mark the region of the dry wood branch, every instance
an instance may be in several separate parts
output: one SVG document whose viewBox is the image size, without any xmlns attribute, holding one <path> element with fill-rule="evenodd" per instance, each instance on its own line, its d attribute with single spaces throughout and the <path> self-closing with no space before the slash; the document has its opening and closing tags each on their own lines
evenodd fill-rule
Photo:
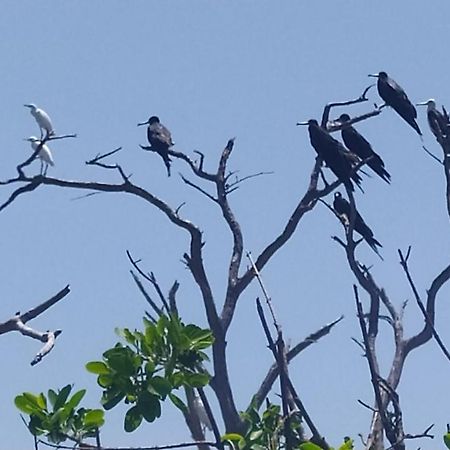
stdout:
<svg viewBox="0 0 450 450">
<path fill-rule="evenodd" d="M 216 443 L 211 441 L 196 441 L 192 442 L 188 442 L 158 446 L 152 446 L 130 447 L 100 447 L 83 443 L 81 448 L 91 448 L 97 450 L 169 450 L 173 449 L 193 447 L 198 446 L 209 446 L 218 448 Z M 46 446 L 57 449 L 74 450 L 74 445 L 53 444 L 39 439 L 38 442 Z"/>
<path fill-rule="evenodd" d="M 205 190 L 185 177 L 185 176 L 180 173 L 181 174 L 179 174 L 183 182 L 187 185 L 193 188 L 201 193 L 211 200 L 215 203 L 218 203 L 218 199 L 216 198 Z"/>
<path fill-rule="evenodd" d="M 298 396 L 292 383 L 287 375 L 285 379 L 290 394 L 309 428 L 313 436 L 311 441 L 322 447 L 323 449 L 328 450 L 329 446 L 318 430 L 305 408 L 303 404 Z M 256 300 L 257 306 L 257 310 L 263 329 L 265 333 L 269 348 L 273 354 L 278 366 L 278 370 L 281 370 L 282 362 L 279 361 L 277 348 L 271 336 L 267 322 L 265 318 L 263 309 L 259 299 Z"/>
<path fill-rule="evenodd" d="M 374 85 L 374 84 L 368 86 L 358 98 L 351 100 L 339 102 L 333 102 L 326 105 L 323 112 L 321 123 L 321 127 L 327 129 L 327 125 L 329 120 L 329 114 L 332 107 L 339 106 L 347 106 L 368 101 L 368 99 L 366 96 L 368 92 Z M 378 111 L 376 114 L 372 113 L 372 115 L 376 115 L 380 113 Z M 359 119 L 362 120 L 364 119 Z"/>
<path fill-rule="evenodd" d="M 237 178 L 232 182 L 226 184 L 225 186 L 227 194 L 229 194 L 237 189 L 241 183 L 250 179 L 266 175 L 270 175 L 275 173 L 272 171 L 262 171 L 257 173 L 245 176 L 241 178 Z M 229 178 L 227 175 L 227 182 Z"/>
<path fill-rule="evenodd" d="M 382 398 L 379 384 L 380 376 L 373 350 L 369 341 L 369 337 L 365 323 L 362 305 L 359 299 L 359 295 L 357 286 L 353 284 L 354 294 L 359 322 L 364 344 L 366 358 L 368 362 L 371 380 L 375 396 L 378 414 L 380 414 L 382 423 L 387 437 L 391 443 L 396 441 L 395 436 L 386 415 L 385 407 Z"/>
<path fill-rule="evenodd" d="M 132 258 L 131 254 L 127 249 L 126 253 L 128 258 L 130 262 L 140 275 L 145 278 L 148 282 L 152 284 L 158 295 L 163 305 L 167 312 L 169 311 L 169 306 L 165 297 L 159 285 L 153 272 L 148 273 L 144 273 L 139 266 L 140 260 L 136 260 Z M 155 310 L 159 316 L 163 312 L 158 308 L 159 312 Z"/>
<path fill-rule="evenodd" d="M 210 422 L 216 441 L 216 446 L 219 450 L 223 450 L 224 448 L 223 444 L 221 440 L 221 435 L 219 429 L 208 400 L 204 392 L 203 388 L 198 388 L 197 390 L 206 412 L 208 418 Z"/>
<path fill-rule="evenodd" d="M 159 308 L 153 300 L 144 287 L 138 276 L 131 270 L 130 269 L 130 274 L 131 274 L 139 290 L 142 294 L 145 299 L 149 304 L 153 310 L 158 316 L 158 317 L 162 316 L 163 312 L 162 312 L 161 308 Z"/>
<path fill-rule="evenodd" d="M 400 260 L 400 264 L 404 271 L 409 284 L 413 292 L 416 301 L 424 317 L 426 325 L 425 326 L 430 330 L 432 335 L 435 339 L 438 345 L 448 360 L 450 361 L 450 354 L 442 340 L 436 330 L 434 326 L 434 317 L 431 319 L 421 299 L 414 282 L 409 269 L 408 262 L 409 257 L 411 252 L 411 247 L 410 245 L 407 252 L 405 256 L 399 248 L 398 252 Z"/>
<path fill-rule="evenodd" d="M 26 325 L 27 322 L 33 319 L 41 314 L 68 295 L 70 291 L 70 287 L 68 285 L 49 299 L 35 307 L 22 314 L 18 312 L 15 316 L 0 324 L 0 335 L 13 331 L 17 331 L 24 335 L 40 341 L 45 344 L 35 357 L 31 363 L 31 365 L 35 365 L 37 363 L 46 355 L 51 351 L 54 346 L 56 337 L 62 332 L 59 330 L 42 332 L 34 329 Z"/>
</svg>

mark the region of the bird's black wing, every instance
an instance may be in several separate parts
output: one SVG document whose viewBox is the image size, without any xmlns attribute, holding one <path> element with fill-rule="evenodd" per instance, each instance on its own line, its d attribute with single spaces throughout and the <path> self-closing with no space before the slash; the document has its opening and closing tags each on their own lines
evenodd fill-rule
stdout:
<svg viewBox="0 0 450 450">
<path fill-rule="evenodd" d="M 170 131 L 163 125 L 159 123 L 156 123 L 149 126 L 149 140 L 152 145 L 160 146 L 161 145 L 169 147 L 173 145 L 173 143 Z"/>
</svg>

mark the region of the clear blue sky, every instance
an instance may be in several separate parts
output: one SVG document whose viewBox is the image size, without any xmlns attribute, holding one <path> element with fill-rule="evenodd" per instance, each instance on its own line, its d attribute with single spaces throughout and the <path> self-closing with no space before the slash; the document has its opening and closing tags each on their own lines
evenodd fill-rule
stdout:
<svg viewBox="0 0 450 450">
<path fill-rule="evenodd" d="M 60 178 L 114 181 L 116 175 L 84 165 L 85 160 L 121 145 L 125 149 L 116 157 L 137 182 L 175 206 L 185 201 L 183 214 L 204 229 L 209 272 L 218 302 L 222 300 L 231 240 L 217 208 L 181 182 L 177 172 L 190 173 L 179 161 L 174 164 L 173 177 L 167 180 L 160 158 L 140 151 L 137 144 L 145 142 L 145 130 L 135 124 L 156 113 L 171 130 L 178 149 L 190 154 L 196 149 L 205 152 L 207 168 L 213 168 L 228 137 L 238 137 L 229 167 L 243 174 L 274 170 L 275 175 L 250 181 L 233 194 L 232 203 L 245 234 L 245 247 L 256 255 L 281 229 L 306 187 L 315 156 L 304 128 L 296 127 L 295 122 L 319 116 L 326 101 L 356 98 L 370 82 L 366 74 L 386 70 L 401 84 L 415 102 L 433 97 L 450 107 L 449 66 L 447 55 L 449 2 L 404 0 L 389 3 L 352 1 L 317 2 L 213 1 L 166 2 L 158 1 L 59 2 L 3 0 L 0 19 L 2 159 L 0 178 L 8 178 L 32 150 L 22 139 L 37 132 L 36 125 L 22 103 L 35 102 L 51 113 L 57 133 L 79 133 L 77 140 L 53 142 L 51 146 L 56 164 L 49 173 Z M 168 290 L 174 279 L 180 280 L 179 305 L 185 320 L 206 325 L 199 295 L 180 259 L 187 246 L 187 235 L 173 227 L 160 212 L 130 197 L 104 194 L 74 202 L 80 192 L 42 188 L 21 198 L 0 215 L 2 245 L 0 321 L 33 306 L 70 282 L 72 294 L 31 324 L 39 329 L 64 329 L 52 354 L 34 368 L 28 366 L 40 343 L 15 334 L 1 336 L 0 349 L 3 359 L 0 419 L 1 449 L 20 450 L 33 444 L 12 402 L 15 395 L 25 390 L 37 392 L 71 383 L 89 389 L 86 406 L 97 407 L 100 391 L 83 366 L 116 342 L 114 326 L 137 327 L 146 305 L 131 281 L 125 249 L 131 250 Z M 351 338 L 359 336 L 352 295 L 352 276 L 346 266 L 343 251 L 329 236 L 344 233 L 334 217 L 321 204 L 303 220 L 295 236 L 262 273 L 287 336 L 292 344 L 344 313 L 345 319 L 332 334 L 304 353 L 291 366 L 292 379 L 320 429 L 335 445 L 346 435 L 368 432 L 370 415 L 355 400 L 372 401 L 367 365 Z M 383 157 L 392 176 L 391 187 L 377 178 L 364 179 L 365 195 L 357 193 L 358 207 L 383 245 L 384 264 L 364 244 L 358 249 L 362 262 L 374 264 L 373 273 L 397 305 L 412 297 L 398 264 L 396 249 L 413 245 L 411 267 L 422 294 L 449 261 L 449 222 L 445 212 L 443 172 L 421 149 L 419 138 L 393 111 L 385 110 L 382 115 L 358 127 Z M 449 366 L 433 342 L 409 356 L 400 389 L 406 432 L 417 433 L 433 422 L 439 435 L 448 421 Z M 238 406 L 244 409 L 272 361 L 255 314 L 254 301 L 260 290 L 253 284 L 241 299 L 229 337 L 230 368 Z M 123 410 L 110 412 L 103 433 L 103 445 L 152 445 L 184 440 L 190 437 L 178 412 L 167 404 L 159 421 L 127 436 L 122 430 Z M 448 344 L 449 288 L 439 295 L 437 327 Z M 391 357 L 391 331 L 383 325 L 378 349 L 387 368 Z M 406 333 L 416 332 L 424 323 L 412 301 L 405 316 Z M 421 109 L 419 119 L 428 146 L 438 152 Z M 351 114 L 367 110 L 378 98 L 374 89 L 370 92 L 371 103 L 346 110 Z M 424 444 L 428 450 L 442 448 L 437 441 Z M 10 190 L 1 188 L 0 199 L 6 199 Z M 40 170 L 36 162 L 29 171 Z"/>
</svg>

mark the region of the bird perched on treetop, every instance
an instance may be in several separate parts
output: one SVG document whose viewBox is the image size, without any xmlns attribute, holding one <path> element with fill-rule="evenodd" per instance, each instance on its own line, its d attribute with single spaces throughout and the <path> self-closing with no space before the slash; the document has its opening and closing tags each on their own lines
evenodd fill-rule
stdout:
<svg viewBox="0 0 450 450">
<path fill-rule="evenodd" d="M 363 160 L 370 158 L 367 162 L 367 165 L 385 181 L 389 184 L 391 176 L 386 170 L 382 158 L 372 149 L 371 145 L 353 126 L 349 125 L 342 128 L 341 133 L 344 143 L 350 151 L 358 156 Z M 338 119 L 339 123 L 344 124 L 350 120 L 350 116 L 347 114 L 342 114 Z"/>
<path fill-rule="evenodd" d="M 34 152 L 40 147 L 39 151 L 38 156 L 41 162 L 41 175 L 46 175 L 47 170 L 49 165 L 54 166 L 53 158 L 50 150 L 46 144 L 43 144 L 41 140 L 34 136 L 32 136 L 24 140 L 29 141 Z"/>
<path fill-rule="evenodd" d="M 382 247 L 382 245 L 374 238 L 372 230 L 370 229 L 356 209 L 355 210 L 354 230 L 359 233 L 380 258 L 383 259 L 379 253 L 377 247 Z M 349 202 L 344 198 L 342 196 L 340 192 L 335 192 L 333 206 L 341 221 L 345 227 L 348 227 L 350 223 L 351 211 L 351 206 Z"/>
<path fill-rule="evenodd" d="M 356 182 L 360 187 L 361 178 L 357 173 L 353 171 L 353 164 L 357 158 L 352 154 L 346 150 L 344 146 L 330 135 L 326 130 L 319 126 L 317 120 L 312 119 L 306 122 L 299 123 L 299 125 L 308 125 L 308 129 L 311 143 L 318 155 L 332 171 L 347 187 L 353 191 L 354 189 L 351 179 Z"/>
<path fill-rule="evenodd" d="M 417 104 L 417 106 L 427 106 L 427 117 L 430 128 L 435 137 L 439 140 L 444 138 L 448 136 L 449 132 L 449 127 L 450 125 L 448 119 L 447 114 L 441 113 L 436 107 L 436 103 L 434 99 L 430 99 L 428 100 Z"/>
<path fill-rule="evenodd" d="M 378 92 L 380 96 L 385 102 L 389 106 L 393 108 L 410 126 L 414 128 L 417 133 L 422 136 L 421 130 L 416 122 L 417 112 L 414 106 L 411 102 L 403 89 L 393 79 L 389 77 L 387 73 L 382 71 L 377 74 L 371 74 L 368 76 L 378 78 L 377 85 Z"/>
<path fill-rule="evenodd" d="M 38 124 L 41 132 L 41 139 L 43 136 L 43 130 L 45 130 L 49 137 L 55 134 L 51 120 L 48 114 L 43 110 L 39 108 L 34 104 L 26 104 L 23 106 L 30 108 L 30 112 L 33 116 Z"/>
<path fill-rule="evenodd" d="M 159 117 L 155 116 L 151 116 L 147 121 L 139 124 L 137 126 L 148 125 L 147 132 L 147 137 L 151 147 L 151 150 L 159 154 L 162 158 L 165 164 L 167 171 L 169 177 L 170 175 L 170 165 L 171 161 L 170 157 L 168 153 L 169 148 L 174 145 L 171 135 L 170 131 L 161 123 Z"/>
</svg>

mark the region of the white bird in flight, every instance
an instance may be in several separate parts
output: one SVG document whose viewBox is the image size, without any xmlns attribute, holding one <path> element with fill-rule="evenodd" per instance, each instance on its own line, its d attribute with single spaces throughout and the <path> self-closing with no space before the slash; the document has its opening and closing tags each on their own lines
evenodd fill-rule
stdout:
<svg viewBox="0 0 450 450">
<path fill-rule="evenodd" d="M 39 146 L 41 145 L 39 152 L 37 156 L 38 156 L 41 162 L 41 175 L 45 176 L 49 165 L 54 167 L 54 161 L 51 152 L 49 148 L 46 144 L 41 144 L 41 140 L 34 136 L 29 137 L 25 140 L 30 141 L 33 151 L 36 151 Z"/>
<path fill-rule="evenodd" d="M 45 130 L 49 137 L 55 134 L 51 120 L 48 114 L 43 110 L 35 105 L 36 104 L 26 104 L 23 106 L 30 108 L 30 114 L 34 117 L 40 128 L 41 134 L 41 139 L 43 136 L 43 130 Z"/>
</svg>

